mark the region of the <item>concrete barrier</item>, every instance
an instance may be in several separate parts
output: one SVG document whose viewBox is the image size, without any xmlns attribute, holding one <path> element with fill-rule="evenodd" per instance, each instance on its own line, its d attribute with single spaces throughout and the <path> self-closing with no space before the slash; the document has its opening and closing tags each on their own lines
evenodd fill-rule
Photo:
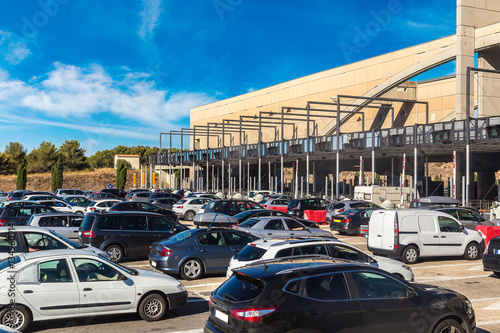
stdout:
<svg viewBox="0 0 500 333">
<path fill-rule="evenodd" d="M 489 226 L 480 225 L 476 226 L 476 231 L 478 231 L 482 236 L 485 240 L 485 245 L 487 246 L 490 240 L 495 237 L 500 236 L 500 226 Z"/>
<path fill-rule="evenodd" d="M 317 223 L 321 225 L 323 224 L 327 224 L 326 219 L 326 210 L 304 210 L 304 219 L 312 221 Z"/>
</svg>

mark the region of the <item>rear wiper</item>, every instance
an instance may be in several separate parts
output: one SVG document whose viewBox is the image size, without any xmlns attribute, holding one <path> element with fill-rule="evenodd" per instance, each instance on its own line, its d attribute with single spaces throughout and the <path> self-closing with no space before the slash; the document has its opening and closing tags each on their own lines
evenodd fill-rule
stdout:
<svg viewBox="0 0 500 333">
<path fill-rule="evenodd" d="M 236 298 L 228 294 L 222 294 L 223 297 L 227 299 L 229 299 L 236 302 L 240 301 Z"/>
</svg>

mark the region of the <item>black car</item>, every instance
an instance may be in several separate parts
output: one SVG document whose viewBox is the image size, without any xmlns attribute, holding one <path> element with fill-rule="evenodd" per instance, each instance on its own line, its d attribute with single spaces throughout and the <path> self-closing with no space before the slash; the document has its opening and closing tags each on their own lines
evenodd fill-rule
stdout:
<svg viewBox="0 0 500 333">
<path fill-rule="evenodd" d="M 100 193 L 110 193 L 118 197 L 119 198 L 124 199 L 126 195 L 126 193 L 124 190 L 117 188 L 105 188 L 100 191 Z"/>
<path fill-rule="evenodd" d="M 500 236 L 491 239 L 488 244 L 484 253 L 483 254 L 483 265 L 484 271 L 493 271 L 496 276 L 500 277 Z"/>
<path fill-rule="evenodd" d="M 148 202 L 138 201 L 129 201 L 125 202 L 120 202 L 113 205 L 108 211 L 134 211 L 151 212 L 160 214 L 178 220 L 178 216 L 172 211 L 167 209 L 161 208 L 153 204 Z"/>
<path fill-rule="evenodd" d="M 108 199 L 113 199 L 120 200 L 120 198 L 115 195 L 111 193 L 93 193 L 87 198 L 92 201 Z"/>
<path fill-rule="evenodd" d="M 330 230 L 335 230 L 342 234 L 354 234 L 360 237 L 361 233 L 361 225 L 368 225 L 371 215 L 375 209 L 371 208 L 361 208 L 359 209 L 351 209 L 346 211 L 342 213 L 331 217 L 330 226 Z"/>
<path fill-rule="evenodd" d="M 244 200 L 213 200 L 208 203 L 205 208 L 204 213 L 221 213 L 226 215 L 233 216 L 244 211 L 255 209 L 263 209 L 263 207 L 256 203 L 252 201 Z"/>
<path fill-rule="evenodd" d="M 309 198 L 307 199 L 295 199 L 290 201 L 287 208 L 288 214 L 292 215 L 295 217 L 303 217 L 305 210 L 326 210 L 327 203 L 324 199 L 316 198 Z"/>
<path fill-rule="evenodd" d="M 318 224 L 315 222 L 307 220 L 294 217 L 286 213 L 277 210 L 265 209 L 253 209 L 255 210 L 250 210 L 239 213 L 233 216 L 234 218 L 238 219 L 239 223 L 243 222 L 250 218 L 261 217 L 265 217 L 276 216 L 293 218 L 297 220 L 303 224 L 308 227 L 319 228 Z"/>
<path fill-rule="evenodd" d="M 59 213 L 54 208 L 42 205 L 36 205 L 32 204 L 30 205 L 25 205 L 19 206 L 15 205 L 3 207 L 0 208 L 0 226 L 5 226 L 14 225 L 21 226 L 26 225 L 27 221 L 30 219 L 31 215 L 45 213 Z"/>
<path fill-rule="evenodd" d="M 149 197 L 149 201 L 161 198 L 173 198 L 177 200 L 179 200 L 183 198 L 181 195 L 165 192 L 153 192 Z"/>
<path fill-rule="evenodd" d="M 475 332 L 476 327 L 475 316 L 471 303 L 466 297 L 456 292 L 435 286 L 410 283 L 372 266 L 338 259 L 322 258 L 287 259 L 265 262 L 236 269 L 231 277 L 212 293 L 209 303 L 209 316 L 203 332 L 330 332 L 405 332 L 410 333 Z"/>
<path fill-rule="evenodd" d="M 79 229 L 78 234 L 79 240 L 81 244 L 97 247 L 107 252 L 110 256 L 110 260 L 117 262 L 121 261 L 124 256 L 147 256 L 152 243 L 169 237 L 175 234 L 188 229 L 179 223 L 173 218 L 154 213 L 142 212 L 109 212 L 107 213 L 88 213 L 85 217 Z"/>
</svg>

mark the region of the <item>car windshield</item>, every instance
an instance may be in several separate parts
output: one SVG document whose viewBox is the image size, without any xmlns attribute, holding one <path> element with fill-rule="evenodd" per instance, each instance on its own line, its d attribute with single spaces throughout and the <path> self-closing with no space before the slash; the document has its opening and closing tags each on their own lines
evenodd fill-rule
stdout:
<svg viewBox="0 0 500 333">
<path fill-rule="evenodd" d="M 341 213 L 341 215 L 354 215 L 360 212 L 366 210 L 364 209 L 351 209 Z"/>
<path fill-rule="evenodd" d="M 51 230 L 49 230 L 49 232 L 58 238 L 64 241 L 71 246 L 76 249 L 81 249 L 86 247 L 69 239 Z"/>
<path fill-rule="evenodd" d="M 167 240 L 171 242 L 179 243 L 189 238 L 198 231 L 196 230 L 198 229 L 191 229 L 184 231 L 172 236 L 171 237 L 166 239 Z"/>
<path fill-rule="evenodd" d="M 239 227 L 250 228 L 257 224 L 260 221 L 257 219 L 251 219 L 247 220 L 238 225 Z"/>
<path fill-rule="evenodd" d="M 299 202 L 298 200 L 294 199 L 295 200 L 291 200 L 288 205 L 289 208 L 294 208 L 298 206 Z"/>
</svg>

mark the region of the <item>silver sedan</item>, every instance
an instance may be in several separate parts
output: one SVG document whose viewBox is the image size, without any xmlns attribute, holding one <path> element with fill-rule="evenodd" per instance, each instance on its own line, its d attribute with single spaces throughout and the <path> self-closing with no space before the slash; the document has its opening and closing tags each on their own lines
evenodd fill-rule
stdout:
<svg viewBox="0 0 500 333">
<path fill-rule="evenodd" d="M 298 237 L 310 237 L 314 236 L 321 237 L 333 237 L 332 233 L 328 231 L 316 228 L 310 228 L 305 226 L 295 219 L 284 217 L 264 217 L 262 218 L 255 218 L 249 219 L 241 223 L 237 226 L 232 228 L 239 230 L 245 231 L 260 238 L 287 237 L 285 238 Z"/>
</svg>

